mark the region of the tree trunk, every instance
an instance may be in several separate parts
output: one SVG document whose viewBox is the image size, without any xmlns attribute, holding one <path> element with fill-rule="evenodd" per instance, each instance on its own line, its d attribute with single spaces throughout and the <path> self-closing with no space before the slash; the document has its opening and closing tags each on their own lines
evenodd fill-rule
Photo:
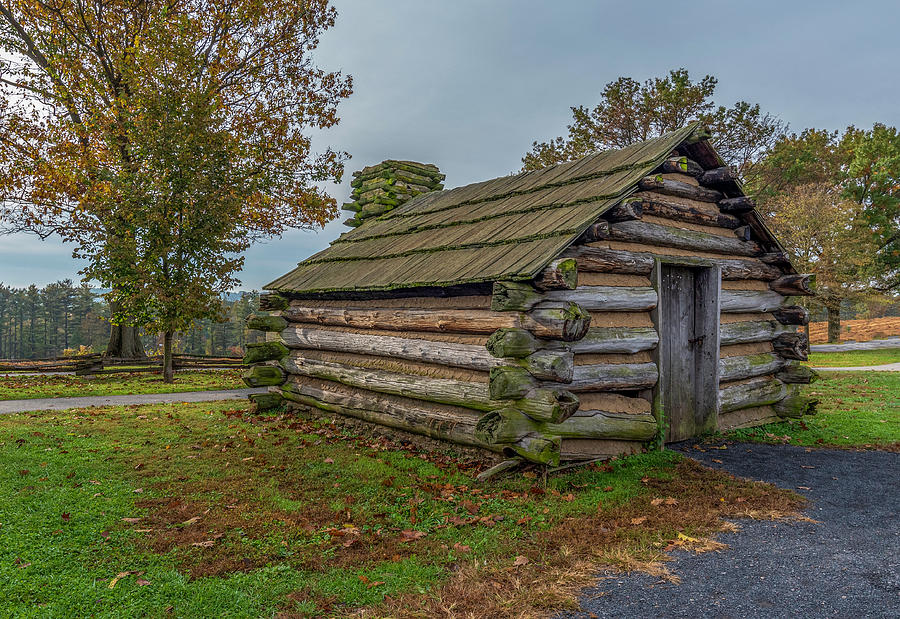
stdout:
<svg viewBox="0 0 900 619">
<path fill-rule="evenodd" d="M 827 314 L 828 343 L 837 343 L 840 341 L 841 327 L 840 310 L 841 304 L 841 299 L 829 298 L 825 303 Z"/>
<path fill-rule="evenodd" d="M 170 331 L 164 332 L 164 347 L 163 370 L 163 379 L 165 383 L 174 383 L 174 372 L 172 346 L 174 333 Z"/>
<path fill-rule="evenodd" d="M 110 337 L 105 356 L 112 357 L 134 359 L 147 357 L 139 336 L 139 331 L 137 327 L 123 324 L 118 325 L 110 323 Z M 115 301 L 109 303 L 111 316 L 118 312 L 120 307 Z"/>
</svg>

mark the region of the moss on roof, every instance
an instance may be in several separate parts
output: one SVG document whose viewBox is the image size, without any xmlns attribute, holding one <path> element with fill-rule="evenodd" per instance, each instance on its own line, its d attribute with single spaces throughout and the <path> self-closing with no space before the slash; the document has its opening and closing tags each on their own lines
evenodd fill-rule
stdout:
<svg viewBox="0 0 900 619">
<path fill-rule="evenodd" d="M 386 290 L 419 287 L 439 287 L 504 280 L 525 280 L 533 278 L 606 210 L 634 191 L 639 180 L 657 168 L 675 147 L 690 138 L 699 125 L 693 124 L 683 129 L 618 150 L 593 154 L 572 162 L 452 189 L 423 194 L 380 217 L 368 218 L 364 224 L 336 239 L 330 247 L 300 263 L 295 269 L 264 287 L 269 290 L 301 294 Z"/>
</svg>

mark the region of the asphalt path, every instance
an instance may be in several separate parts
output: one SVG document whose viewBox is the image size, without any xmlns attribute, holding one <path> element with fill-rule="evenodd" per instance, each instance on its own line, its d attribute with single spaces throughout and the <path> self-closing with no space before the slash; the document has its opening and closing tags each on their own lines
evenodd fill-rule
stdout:
<svg viewBox="0 0 900 619">
<path fill-rule="evenodd" d="M 697 451 L 689 444 L 677 446 L 705 465 L 793 490 L 811 499 L 805 514 L 816 522 L 738 520 L 740 532 L 723 534 L 717 539 L 730 545 L 727 550 L 697 555 L 677 550 L 667 567 L 682 579 L 677 585 L 643 574 L 600 573 L 597 585 L 582 592 L 582 612 L 559 615 L 570 619 L 594 617 L 707 617 L 739 619 L 785 617 L 900 618 L 900 453 L 819 449 L 729 442 L 727 450 Z"/>
<path fill-rule="evenodd" d="M 0 401 L 0 414 L 9 414 L 33 411 L 48 410 L 65 410 L 75 408 L 84 408 L 94 406 L 114 406 L 182 402 L 201 402 L 232 399 L 246 399 L 249 394 L 266 392 L 266 388 L 245 389 L 148 394 L 97 396 L 46 398 L 19 400 L 10 400 Z"/>
</svg>

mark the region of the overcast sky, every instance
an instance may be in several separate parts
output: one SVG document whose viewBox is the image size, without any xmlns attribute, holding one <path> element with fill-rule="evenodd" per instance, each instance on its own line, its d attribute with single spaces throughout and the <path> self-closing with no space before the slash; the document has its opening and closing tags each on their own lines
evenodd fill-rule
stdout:
<svg viewBox="0 0 900 619">
<path fill-rule="evenodd" d="M 700 0 L 684 3 L 616 0 L 333 0 L 340 14 L 335 27 L 324 35 L 317 57 L 322 68 L 343 70 L 355 76 L 355 94 L 341 105 L 341 125 L 316 139 L 352 154 L 348 172 L 390 157 L 437 164 L 447 176 L 447 188 L 496 177 L 518 170 L 532 142 L 564 134 L 572 105 L 594 106 L 604 85 L 622 75 L 644 80 L 684 66 L 696 80 L 709 73 L 719 78 L 716 103 L 729 105 L 743 98 L 786 120 L 794 131 L 809 127 L 837 129 L 851 124 L 867 127 L 876 122 L 900 125 L 900 81 L 896 72 L 900 55 L 900 6 L 896 1 L 732 2 Z M 0 282 L 15 286 L 42 285 L 67 277 L 77 279 L 78 263 L 71 258 L 71 249 L 56 241 L 41 242 L 32 236 L 0 237 Z M 292 232 L 248 251 L 241 289 L 258 288 L 291 269 L 299 261 L 324 247 L 345 228 L 337 220 L 318 232 Z M 348 199 L 350 190 L 347 184 L 328 188 L 340 204 Z"/>
</svg>

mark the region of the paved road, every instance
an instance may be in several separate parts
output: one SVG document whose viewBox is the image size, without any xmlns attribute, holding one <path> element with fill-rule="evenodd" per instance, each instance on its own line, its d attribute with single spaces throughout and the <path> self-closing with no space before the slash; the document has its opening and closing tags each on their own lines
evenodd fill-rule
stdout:
<svg viewBox="0 0 900 619">
<path fill-rule="evenodd" d="M 813 369 L 817 371 L 837 371 L 841 372 L 860 371 L 875 371 L 896 372 L 900 372 L 900 363 L 894 363 L 890 364 L 878 365 L 873 366 L 839 367 L 814 367 Z"/>
<path fill-rule="evenodd" d="M 63 410 L 96 406 L 145 404 L 179 402 L 200 402 L 231 399 L 245 399 L 249 394 L 266 392 L 266 388 L 244 389 L 156 394 L 97 396 L 50 398 L 0 401 L 0 414 L 6 414 L 42 410 Z"/>
<path fill-rule="evenodd" d="M 806 512 L 817 523 L 738 520 L 742 531 L 719 537 L 731 547 L 723 552 L 697 555 L 678 551 L 669 567 L 683 579 L 677 586 L 645 575 L 602 574 L 597 586 L 584 591 L 583 612 L 560 615 L 567 618 L 608 617 L 707 617 L 743 619 L 783 617 L 900 618 L 900 454 L 874 451 L 812 450 L 797 447 L 731 443 L 728 450 L 702 453 L 684 446 L 688 454 L 707 465 L 747 477 L 768 481 L 804 494 L 812 501 Z M 711 462 L 712 457 L 722 461 L 721 465 Z"/>
</svg>

